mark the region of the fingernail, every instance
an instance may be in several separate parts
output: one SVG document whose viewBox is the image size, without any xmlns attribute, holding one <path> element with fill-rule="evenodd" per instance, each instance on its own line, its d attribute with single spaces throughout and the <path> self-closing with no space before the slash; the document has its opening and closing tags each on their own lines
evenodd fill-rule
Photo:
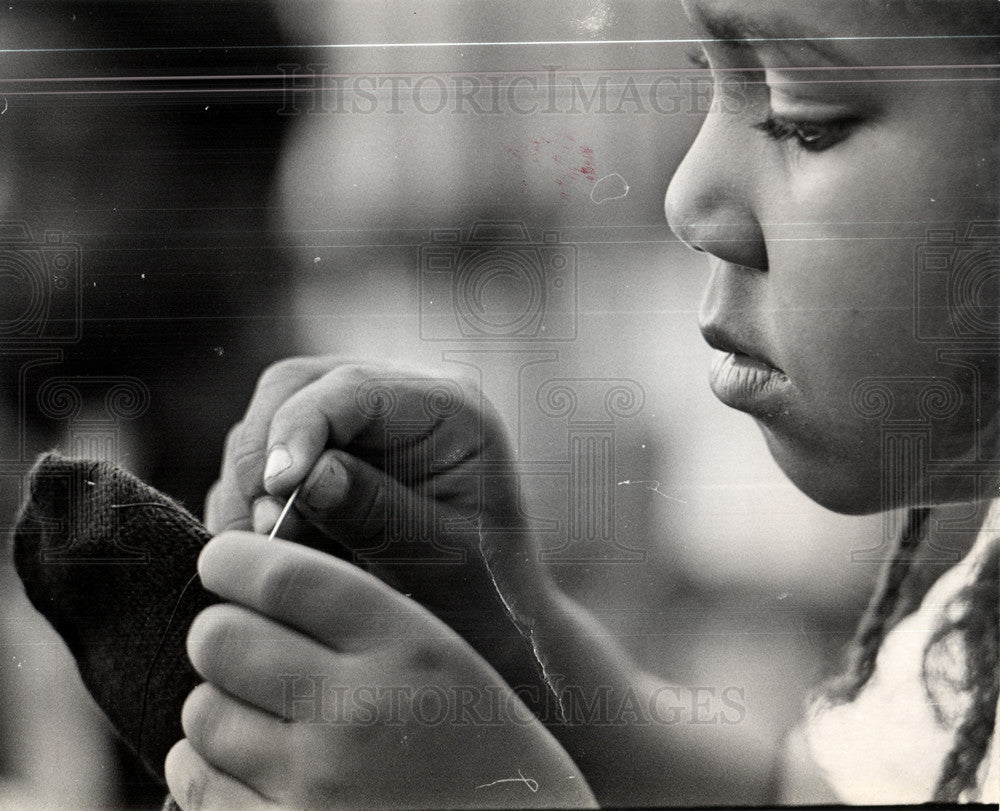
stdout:
<svg viewBox="0 0 1000 811">
<path fill-rule="evenodd" d="M 264 473 L 264 480 L 267 481 L 282 473 L 291 467 L 293 462 L 292 458 L 287 449 L 282 446 L 277 446 L 270 451 L 267 461 Z"/>
<path fill-rule="evenodd" d="M 318 481 L 311 485 L 305 495 L 306 503 L 315 509 L 327 509 L 339 505 L 347 494 L 349 483 L 347 471 L 343 464 L 335 459 L 329 459 L 324 467 L 322 474 Z"/>
<path fill-rule="evenodd" d="M 252 512 L 252 523 L 253 531 L 258 534 L 268 534 L 273 528 L 282 509 L 282 504 L 272 497 L 263 497 L 256 500 L 253 505 Z"/>
</svg>

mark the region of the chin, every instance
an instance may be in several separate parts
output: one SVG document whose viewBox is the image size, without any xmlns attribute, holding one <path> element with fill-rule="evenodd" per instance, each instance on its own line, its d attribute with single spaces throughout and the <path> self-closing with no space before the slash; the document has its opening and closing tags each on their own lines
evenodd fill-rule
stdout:
<svg viewBox="0 0 1000 811">
<path fill-rule="evenodd" d="M 960 503 L 997 497 L 999 464 L 990 464 L 988 475 L 972 479 L 966 475 L 936 476 L 933 499 L 916 492 L 917 481 L 909 492 L 898 487 L 883 487 L 880 441 L 859 437 L 855 445 L 847 449 L 821 445 L 783 436 L 767 426 L 760 425 L 772 457 L 798 489 L 818 504 L 834 512 L 849 515 L 865 515 L 892 509 Z M 959 467 L 968 462 L 973 451 L 967 440 L 962 443 L 965 450 L 945 455 Z M 875 459 L 869 458 L 868 449 L 874 451 Z M 952 485 L 946 489 L 943 485 L 949 481 Z"/>
<path fill-rule="evenodd" d="M 834 512 L 849 515 L 865 515 L 909 505 L 911 500 L 904 497 L 894 500 L 887 499 L 882 483 L 879 463 L 872 465 L 870 460 L 858 460 L 843 453 L 831 452 L 830 448 L 821 447 L 783 438 L 767 427 L 761 426 L 768 447 L 774 459 L 785 474 L 798 489 L 821 506 Z"/>
</svg>

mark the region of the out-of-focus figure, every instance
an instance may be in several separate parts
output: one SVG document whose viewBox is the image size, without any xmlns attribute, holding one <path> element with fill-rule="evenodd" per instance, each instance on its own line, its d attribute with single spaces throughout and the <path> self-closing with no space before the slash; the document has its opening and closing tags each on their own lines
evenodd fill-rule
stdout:
<svg viewBox="0 0 1000 811">
<path fill-rule="evenodd" d="M 226 430 L 240 416 L 261 368 L 292 353 L 288 268 L 271 237 L 271 187 L 287 118 L 280 115 L 280 83 L 268 78 L 281 60 L 280 35 L 270 5 L 262 2 L 16 3 L 0 12 L 0 218 L 3 224 L 0 260 L 0 404 L 4 418 L 0 454 L 2 523 L 7 536 L 21 499 L 21 478 L 37 453 L 56 444 L 71 453 L 120 460 L 198 512 L 218 465 Z M 124 753 L 103 742 L 104 724 L 82 689 L 71 658 L 48 626 L 31 610 L 6 562 L 2 580 L 2 755 L 0 767 L 19 808 L 44 803 L 72 806 L 121 802 L 159 804 L 163 794 Z"/>
</svg>

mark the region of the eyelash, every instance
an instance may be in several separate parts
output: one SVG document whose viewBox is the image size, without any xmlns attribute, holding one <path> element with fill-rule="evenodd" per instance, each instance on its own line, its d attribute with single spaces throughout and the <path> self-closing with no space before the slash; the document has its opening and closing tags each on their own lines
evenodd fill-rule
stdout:
<svg viewBox="0 0 1000 811">
<path fill-rule="evenodd" d="M 821 152 L 834 146 L 847 138 L 857 121 L 851 118 L 817 122 L 797 121 L 770 113 L 764 121 L 754 125 L 754 128 L 763 132 L 770 138 L 779 142 L 794 139 L 798 147 L 808 152 Z"/>
<path fill-rule="evenodd" d="M 821 152 L 834 146 L 847 138 L 857 121 L 853 118 L 846 118 L 827 121 L 796 121 L 770 112 L 767 119 L 753 126 L 775 141 L 782 142 L 794 139 L 798 147 L 807 152 Z M 703 48 L 695 46 L 686 52 L 687 61 L 699 69 L 710 70 L 711 66 Z"/>
</svg>

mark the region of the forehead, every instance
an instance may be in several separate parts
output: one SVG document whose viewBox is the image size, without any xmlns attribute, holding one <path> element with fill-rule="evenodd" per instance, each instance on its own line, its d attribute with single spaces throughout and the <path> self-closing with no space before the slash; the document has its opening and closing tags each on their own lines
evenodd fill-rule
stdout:
<svg viewBox="0 0 1000 811">
<path fill-rule="evenodd" d="M 806 48 L 833 54 L 832 60 L 868 64 L 929 64 L 953 62 L 956 58 L 981 64 L 995 61 L 1000 40 L 1000 4 L 995 0 L 791 0 L 683 0 L 689 16 L 699 31 L 722 47 L 736 47 L 789 52 Z"/>
</svg>

